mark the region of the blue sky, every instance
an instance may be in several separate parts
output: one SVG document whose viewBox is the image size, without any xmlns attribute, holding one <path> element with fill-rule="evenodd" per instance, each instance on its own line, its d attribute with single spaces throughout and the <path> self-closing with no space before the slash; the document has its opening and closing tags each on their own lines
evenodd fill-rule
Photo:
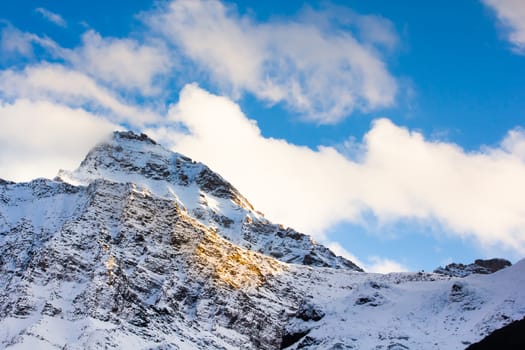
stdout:
<svg viewBox="0 0 525 350">
<path fill-rule="evenodd" d="M 54 176 L 59 168 L 74 168 L 92 144 L 115 127 L 147 132 L 167 146 L 209 164 L 241 190 L 269 218 L 302 230 L 373 271 L 432 269 L 449 261 L 468 262 L 480 257 L 503 256 L 515 261 L 525 253 L 525 149 L 524 115 L 525 111 L 525 2 L 509 0 L 457 1 L 335 1 L 331 2 L 281 1 L 102 1 L 26 1 L 0 3 L 0 82 L 0 177 L 17 180 Z"/>
</svg>

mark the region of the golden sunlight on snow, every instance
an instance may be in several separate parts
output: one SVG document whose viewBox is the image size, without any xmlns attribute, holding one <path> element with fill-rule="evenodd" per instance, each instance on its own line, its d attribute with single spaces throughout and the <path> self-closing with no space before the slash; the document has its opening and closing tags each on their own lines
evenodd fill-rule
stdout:
<svg viewBox="0 0 525 350">
<path fill-rule="evenodd" d="M 213 275 L 217 282 L 225 283 L 234 288 L 251 288 L 262 285 L 268 276 L 274 275 L 285 271 L 285 265 L 276 260 L 248 250 L 241 249 L 223 239 L 210 229 L 196 248 L 196 254 L 199 260 L 214 271 Z"/>
</svg>

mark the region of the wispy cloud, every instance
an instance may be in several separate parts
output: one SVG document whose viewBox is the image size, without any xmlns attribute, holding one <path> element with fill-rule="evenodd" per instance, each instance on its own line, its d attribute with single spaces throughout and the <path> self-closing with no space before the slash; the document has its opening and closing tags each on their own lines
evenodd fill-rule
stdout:
<svg viewBox="0 0 525 350">
<path fill-rule="evenodd" d="M 27 56 L 31 56 L 33 53 L 33 43 L 36 36 L 32 36 L 17 29 L 9 25 L 3 28 L 0 34 L 0 48 L 3 55 L 18 56 L 16 55 Z"/>
<path fill-rule="evenodd" d="M 4 25 L 0 32 L 0 50 L 2 58 L 11 57 L 17 58 L 22 57 L 30 58 L 33 57 L 35 46 L 41 47 L 52 52 L 56 51 L 58 45 L 52 40 L 48 38 L 39 36 L 35 34 L 22 31 L 8 23 L 0 23 Z"/>
<path fill-rule="evenodd" d="M 261 23 L 239 14 L 232 8 L 218 1 L 176 0 L 165 4 L 160 11 L 148 12 L 141 16 L 148 25 L 135 39 L 104 37 L 91 29 L 82 36 L 81 46 L 70 49 L 62 48 L 51 40 L 12 28 L 3 41 L 4 50 L 31 56 L 34 44 L 44 47 L 56 62 L 61 60 L 64 65 L 88 76 L 98 83 L 127 95 L 132 94 L 150 97 L 163 93 L 175 63 L 182 59 L 185 66 L 176 79 L 192 80 L 202 78 L 196 71 L 205 72 L 222 92 L 237 98 L 246 92 L 272 104 L 281 102 L 307 119 L 320 123 L 334 123 L 357 111 L 369 111 L 393 105 L 398 88 L 397 80 L 388 72 L 382 53 L 387 53 L 397 46 L 398 39 L 391 22 L 378 16 L 357 14 L 346 8 L 327 7 L 320 10 L 306 8 L 294 18 Z M 47 10 L 39 8 L 38 13 L 49 14 Z"/>
<path fill-rule="evenodd" d="M 41 7 L 35 9 L 35 13 L 36 12 L 42 16 L 42 17 L 58 26 L 63 27 L 67 27 L 67 22 L 60 15 Z"/>
<path fill-rule="evenodd" d="M 93 30 L 89 30 L 82 35 L 82 41 L 79 46 L 69 49 L 64 48 L 52 40 L 46 37 L 41 37 L 32 33 L 25 32 L 7 23 L 0 33 L 0 48 L 3 55 L 14 55 L 32 57 L 35 46 L 43 48 L 47 54 L 63 66 L 72 68 L 89 76 L 117 90 L 125 90 L 148 96 L 156 94 L 160 91 L 166 75 L 174 65 L 174 60 L 170 58 L 168 50 L 162 42 L 156 41 L 151 44 L 128 38 L 121 38 L 103 37 Z"/>
<path fill-rule="evenodd" d="M 141 126 L 145 124 L 159 121 L 157 115 L 153 112 L 133 104 L 124 102 L 113 91 L 101 86 L 93 79 L 77 71 L 69 69 L 59 64 L 41 64 L 30 66 L 21 71 L 15 70 L 8 70 L 0 71 L 0 96 L 12 100 L 22 99 L 41 100 L 47 100 L 73 107 L 82 107 L 97 111 L 106 111 L 106 115 L 116 122 L 126 122 L 131 125 Z"/>
<path fill-rule="evenodd" d="M 92 111 L 103 111 L 113 121 L 139 126 L 159 121 L 160 116 L 146 105 L 139 106 L 137 99 L 144 102 L 146 98 L 154 96 L 162 92 L 162 87 L 167 79 L 163 76 L 171 69 L 172 64 L 163 44 L 150 45 L 133 39 L 104 37 L 91 30 L 83 34 L 81 45 L 70 49 L 62 47 L 51 39 L 22 31 L 7 23 L 1 32 L 0 48 L 4 59 L 11 57 L 15 58 L 24 57 L 22 68 L 17 65 L 0 71 L 0 97 L 12 101 L 20 98 L 43 101 L 47 100 L 72 107 L 82 107 Z M 42 57 L 52 58 L 53 64 L 41 59 L 37 61 L 33 59 L 35 47 L 44 48 Z"/>
<path fill-rule="evenodd" d="M 525 2 L 521 0 L 482 0 L 483 3 L 495 11 L 497 18 L 504 27 L 507 38 L 513 46 L 514 51 L 521 54 L 525 54 Z"/>
<path fill-rule="evenodd" d="M 82 45 L 66 53 L 65 58 L 75 66 L 75 68 L 88 74 L 99 80 L 116 88 L 134 89 L 145 95 L 151 95 L 159 92 L 159 86 L 155 86 L 155 80 L 168 72 L 172 64 L 168 53 L 163 44 L 158 42 L 153 46 L 130 39 L 104 38 L 91 29 L 82 35 Z"/>
<path fill-rule="evenodd" d="M 238 14 L 235 8 L 227 6 L 218 1 L 176 0 L 155 12 L 143 15 L 144 20 L 176 47 L 178 52 L 186 56 L 211 77 L 213 81 L 232 96 L 237 97 L 246 91 L 271 103 L 284 102 L 293 110 L 316 122 L 333 123 L 346 117 L 356 110 L 367 111 L 393 105 L 398 87 L 396 80 L 389 72 L 380 53 L 380 48 L 396 46 L 397 38 L 390 21 L 374 16 L 361 16 L 344 8 L 316 11 L 309 8 L 293 19 L 258 22 L 249 17 Z"/>
</svg>

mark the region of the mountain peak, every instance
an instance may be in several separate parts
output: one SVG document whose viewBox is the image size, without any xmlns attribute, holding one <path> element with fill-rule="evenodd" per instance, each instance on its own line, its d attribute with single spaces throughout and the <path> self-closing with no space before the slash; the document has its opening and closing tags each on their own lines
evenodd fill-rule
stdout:
<svg viewBox="0 0 525 350">
<path fill-rule="evenodd" d="M 310 237 L 266 220 L 231 183 L 205 165 L 181 154 L 168 150 L 144 134 L 137 134 L 131 131 L 115 131 L 111 139 L 97 145 L 88 154 L 77 169 L 73 172 L 61 171 L 57 179 L 73 184 L 87 185 L 97 180 L 104 180 L 119 183 L 132 183 L 138 192 L 152 195 L 156 197 L 172 201 L 189 215 L 204 225 L 216 230 L 221 236 L 242 247 L 268 255 L 284 262 L 315 266 L 323 266 L 362 271 L 357 265 L 341 257 L 337 257 L 327 248 L 312 241 Z"/>
<path fill-rule="evenodd" d="M 134 131 L 117 131 L 113 132 L 113 138 L 117 140 L 119 139 L 130 140 L 134 140 L 149 143 L 154 145 L 158 144 L 156 142 L 147 135 L 143 133 L 138 134 L 133 132 Z"/>
</svg>

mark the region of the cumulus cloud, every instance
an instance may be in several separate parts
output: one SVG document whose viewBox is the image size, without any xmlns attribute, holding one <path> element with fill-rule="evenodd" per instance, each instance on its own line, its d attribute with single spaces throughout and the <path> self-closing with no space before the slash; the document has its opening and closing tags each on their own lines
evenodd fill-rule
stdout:
<svg viewBox="0 0 525 350">
<path fill-rule="evenodd" d="M 342 8 L 317 12 L 311 9 L 294 19 L 285 21 L 275 20 L 261 24 L 247 16 L 239 15 L 233 7 L 229 7 L 218 1 L 176 0 L 157 11 L 143 16 L 147 23 L 175 45 L 179 51 L 198 65 L 203 71 L 207 72 L 216 83 L 236 97 L 246 91 L 273 104 L 282 101 L 311 120 L 323 123 L 333 123 L 349 115 L 355 110 L 367 111 L 393 105 L 397 89 L 396 80 L 391 76 L 379 52 L 381 47 L 394 47 L 397 39 L 391 24 L 387 20 L 372 16 L 360 16 Z M 353 35 L 352 27 L 359 34 Z"/>
<path fill-rule="evenodd" d="M 183 126 L 177 132 L 170 128 L 159 128 L 148 132 L 179 151 L 208 164 L 231 181 L 261 210 L 274 220 L 313 234 L 320 240 L 326 239 L 322 234 L 328 227 L 343 221 L 366 223 L 371 213 L 379 225 L 407 219 L 441 225 L 444 229 L 463 237 L 473 237 L 484 246 L 500 244 L 520 252 L 525 252 L 525 187 L 523 181 L 525 170 L 522 147 L 525 141 L 525 134 L 519 129 L 511 131 L 498 148 L 483 148 L 477 152 L 469 153 L 454 144 L 428 140 L 420 133 L 400 127 L 385 118 L 375 121 L 359 146 L 359 156 L 353 161 L 332 147 L 319 146 L 316 150 L 294 145 L 283 140 L 263 137 L 256 123 L 245 116 L 237 105 L 227 98 L 213 95 L 194 85 L 188 85 L 181 93 L 179 102 L 170 109 L 169 116 L 170 120 Z"/>
<path fill-rule="evenodd" d="M 115 93 L 101 86 L 93 79 L 77 71 L 69 69 L 59 64 L 42 64 L 29 66 L 20 71 L 11 69 L 0 71 L 0 96 L 13 100 L 20 98 L 36 100 L 48 100 L 65 104 L 74 107 L 84 106 L 90 109 L 110 111 L 107 115 L 113 115 L 113 119 L 121 122 L 125 121 L 133 125 L 141 125 L 158 121 L 158 117 L 155 113 L 121 101 Z"/>
<path fill-rule="evenodd" d="M 56 175 L 59 169 L 72 169 L 77 167 L 80 161 L 93 145 L 109 135 L 117 126 L 101 117 L 87 112 L 81 109 L 74 109 L 44 101 L 34 102 L 23 99 L 10 103 L 0 102 L 0 118 L 2 125 L 0 129 L 0 166 L 2 178 L 17 181 L 29 181 L 37 176 L 52 178 Z"/>
<path fill-rule="evenodd" d="M 505 28 L 507 38 L 513 46 L 515 52 L 525 54 L 525 2 L 521 0 L 482 0 L 484 4 L 490 7 L 495 12 L 498 19 Z"/>
<path fill-rule="evenodd" d="M 154 85 L 155 79 L 168 72 L 171 65 L 168 54 L 163 45 L 157 42 L 156 45 L 149 45 L 130 39 L 104 38 L 94 31 L 90 30 L 82 35 L 82 45 L 75 49 L 65 53 L 65 58 L 73 64 L 75 68 L 90 75 L 103 82 L 117 88 L 134 89 L 145 95 L 151 95 L 159 92 L 159 87 Z"/>
<path fill-rule="evenodd" d="M 47 20 L 61 27 L 67 27 L 67 22 L 60 15 L 41 7 L 35 9 L 35 11 Z"/>
</svg>

